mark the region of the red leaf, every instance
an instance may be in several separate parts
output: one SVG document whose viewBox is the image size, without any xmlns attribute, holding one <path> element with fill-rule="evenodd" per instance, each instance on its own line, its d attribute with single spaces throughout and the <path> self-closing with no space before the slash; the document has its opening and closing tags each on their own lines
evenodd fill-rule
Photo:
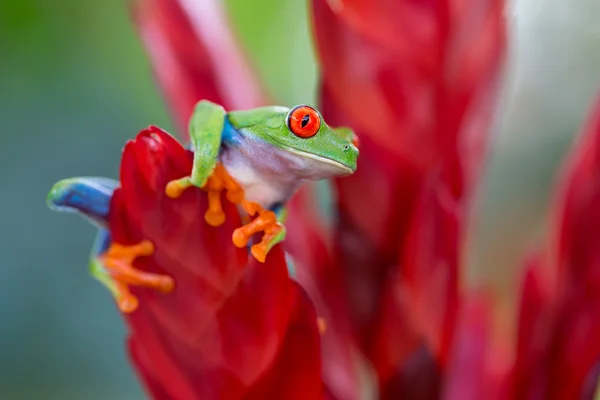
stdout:
<svg viewBox="0 0 600 400">
<path fill-rule="evenodd" d="M 421 198 L 415 211 L 407 240 L 404 249 L 402 275 L 406 282 L 409 299 L 407 307 L 411 310 L 417 330 L 423 335 L 434 355 L 441 365 L 445 365 L 452 338 L 456 316 L 459 306 L 458 292 L 459 272 L 459 253 L 462 241 L 463 210 L 452 197 L 448 185 L 437 176 L 432 175 L 423 188 Z"/>
<path fill-rule="evenodd" d="M 315 205 L 316 193 L 312 185 L 306 185 L 292 200 L 289 205 L 291 211 L 286 224 L 291 234 L 286 240 L 284 247 L 293 256 L 298 281 L 309 295 L 320 317 L 325 321 L 326 329 L 322 337 L 322 358 L 323 378 L 332 399 L 357 400 L 361 398 L 361 389 L 356 358 L 357 345 L 350 325 L 348 305 L 346 301 L 343 272 L 338 263 L 332 258 L 325 226 Z"/>
<path fill-rule="evenodd" d="M 163 193 L 167 181 L 189 174 L 192 166 L 192 154 L 166 133 L 152 126 L 126 145 L 121 166 L 121 187 L 115 191 L 111 204 L 110 229 L 114 240 L 123 244 L 135 243 L 143 238 L 154 242 L 156 249 L 154 256 L 137 259 L 134 266 L 146 271 L 169 274 L 175 279 L 176 287 L 173 293 L 164 295 L 142 288 L 131 289 L 140 301 L 140 308 L 126 318 L 131 329 L 130 344 L 133 360 L 149 390 L 157 398 L 180 399 L 240 399 L 263 380 L 283 356 L 280 352 L 295 325 L 288 325 L 299 314 L 312 312 L 311 305 L 297 300 L 297 288 L 289 278 L 282 250 L 277 246 L 272 249 L 265 264 L 260 264 L 253 259 L 247 262 L 247 250 L 235 248 L 231 241 L 232 231 L 241 224 L 235 207 L 223 199 L 227 220 L 223 226 L 214 229 L 203 221 L 207 203 L 206 193 L 198 189 L 189 189 L 177 200 L 170 199 Z M 321 388 L 320 371 L 314 360 L 319 358 L 319 343 L 303 334 L 300 338 L 307 345 L 301 349 L 306 359 L 294 354 L 294 363 L 310 363 L 312 371 L 317 371 Z M 310 325 L 301 325 L 316 332 L 317 323 L 314 319 Z M 304 391 L 305 380 L 297 382 Z"/>
<path fill-rule="evenodd" d="M 265 377 L 256 386 L 249 395 L 243 399 L 248 400 L 279 399 L 293 400 L 320 399 L 324 398 L 324 389 L 321 379 L 321 368 L 320 337 L 316 321 L 317 317 L 313 306 L 308 296 L 300 286 L 295 285 L 295 299 L 291 319 L 277 359 Z"/>
<path fill-rule="evenodd" d="M 134 16 L 138 29 L 151 58 L 155 74 L 174 115 L 179 130 L 187 135 L 187 125 L 195 103 L 203 98 L 222 105 L 227 109 L 244 109 L 264 105 L 268 102 L 255 76 L 228 27 L 228 22 L 220 2 L 216 0 L 136 0 L 134 7 Z"/>
<path fill-rule="evenodd" d="M 431 378 L 438 375 L 434 364 L 422 363 L 422 342 L 418 331 L 414 329 L 413 313 L 410 311 L 406 287 L 400 279 L 388 279 L 384 287 L 376 322 L 370 342 L 366 348 L 367 354 L 372 361 L 378 373 L 380 390 L 384 394 L 383 399 L 406 398 L 422 398 L 420 387 L 424 377 L 428 384 Z M 406 376 L 411 376 L 411 383 L 406 380 Z M 429 388 L 435 389 L 435 385 Z"/>
<path fill-rule="evenodd" d="M 566 165 L 564 179 L 558 191 L 559 200 L 555 215 L 558 229 L 558 251 L 557 258 L 559 290 L 559 315 L 551 346 L 552 357 L 547 396 L 553 399 L 580 398 L 586 380 L 600 359 L 600 342 L 597 337 L 600 330 L 600 251 L 596 238 L 600 236 L 600 183 L 598 179 L 600 175 L 600 97 L 591 111 L 588 123 L 579 143 L 574 147 L 570 159 Z"/>
<path fill-rule="evenodd" d="M 359 299 L 350 299 L 351 309 L 362 310 L 352 315 L 365 351 L 368 343 L 378 342 L 379 350 L 370 356 L 379 361 L 392 354 L 393 341 L 386 343 L 379 335 L 392 330 L 392 326 L 377 326 L 393 320 L 378 315 L 384 313 L 386 289 L 391 269 L 399 268 L 399 279 L 407 279 L 408 306 L 396 311 L 408 310 L 413 315 L 399 314 L 397 319 L 415 319 L 417 332 L 424 335 L 439 362 L 444 363 L 452 338 L 457 301 L 458 266 L 468 202 L 485 151 L 505 45 L 504 0 L 471 1 L 467 0 L 421 1 L 313 0 L 314 22 L 322 70 L 321 99 L 323 115 L 334 125 L 349 125 L 357 131 L 362 145 L 358 171 L 351 177 L 337 180 L 339 214 L 337 232 L 341 255 L 337 257 L 345 268 L 349 295 Z M 384 375 L 390 368 L 380 364 L 379 372 Z M 405 251 L 398 266 L 398 248 Z M 395 361 L 402 364 L 404 356 Z"/>
<path fill-rule="evenodd" d="M 504 37 L 503 0 L 487 0 L 483 3 L 457 0 L 418 2 L 413 1 L 313 0 L 313 7 L 318 47 L 323 74 L 323 82 L 337 110 L 348 118 L 343 123 L 348 124 L 382 147 L 405 159 L 425 167 L 437 162 L 442 155 L 456 150 L 463 139 L 458 136 L 473 117 L 480 120 L 481 114 L 472 115 L 468 112 L 490 96 L 490 83 L 495 82 L 503 53 Z M 479 140 L 484 139 L 486 135 L 478 134 Z"/>
<path fill-rule="evenodd" d="M 454 345 L 448 368 L 444 390 L 443 398 L 449 400 L 491 399 L 498 398 L 498 393 L 489 389 L 491 385 L 487 359 L 491 342 L 490 318 L 492 311 L 489 300 L 479 294 L 474 294 L 463 301 L 463 306 L 461 312 Z"/>
<path fill-rule="evenodd" d="M 513 370 L 511 383 L 514 397 L 520 399 L 593 399 L 600 362 L 600 343 L 597 336 L 600 331 L 600 253 L 596 239 L 600 233 L 600 185 L 598 181 L 600 174 L 600 96 L 597 102 L 591 112 L 587 126 L 580 139 L 574 146 L 564 168 L 563 175 L 557 193 L 552 235 L 545 250 L 545 257 L 537 259 L 528 269 L 524 285 L 519 324 L 518 353 Z"/>
<path fill-rule="evenodd" d="M 544 260 L 541 254 L 537 254 L 525 265 L 525 274 L 522 287 L 521 305 L 519 315 L 516 356 L 509 383 L 512 391 L 511 397 L 515 399 L 541 399 L 546 398 L 546 380 L 549 369 L 548 349 L 555 324 L 555 293 L 547 271 L 544 270 Z"/>
</svg>

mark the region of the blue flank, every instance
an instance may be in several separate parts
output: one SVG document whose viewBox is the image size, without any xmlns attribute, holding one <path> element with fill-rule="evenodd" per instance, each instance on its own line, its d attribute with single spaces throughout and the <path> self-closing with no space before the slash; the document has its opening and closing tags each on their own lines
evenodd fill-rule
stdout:
<svg viewBox="0 0 600 400">
<path fill-rule="evenodd" d="M 101 226 L 106 226 L 110 207 L 110 201 L 115 188 L 119 185 L 117 181 L 106 178 L 71 178 L 60 181 L 54 185 L 47 197 L 48 206 L 52 209 L 57 211 L 78 212 L 89 219 L 94 223 Z"/>
<path fill-rule="evenodd" d="M 225 122 L 222 133 L 222 144 L 229 146 L 236 146 L 241 144 L 242 142 L 240 133 L 232 126 L 228 118 L 225 118 Z"/>
</svg>

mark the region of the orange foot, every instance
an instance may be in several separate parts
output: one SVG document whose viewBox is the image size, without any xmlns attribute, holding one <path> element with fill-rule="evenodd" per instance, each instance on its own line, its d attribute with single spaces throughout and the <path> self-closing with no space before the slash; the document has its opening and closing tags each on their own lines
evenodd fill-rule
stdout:
<svg viewBox="0 0 600 400">
<path fill-rule="evenodd" d="M 132 285 L 152 288 L 164 293 L 170 292 L 174 287 L 174 280 L 169 276 L 144 272 L 134 268 L 132 265 L 134 260 L 140 256 L 147 256 L 152 255 L 154 251 L 154 247 L 152 243 L 146 240 L 136 245 L 128 246 L 113 243 L 106 252 L 98 257 L 112 278 L 117 292 L 116 299 L 119 309 L 125 313 L 132 313 L 138 306 L 138 299 L 130 293 L 129 286 Z"/>
<path fill-rule="evenodd" d="M 211 175 L 207 180 L 202 189 L 208 192 L 208 208 L 205 214 L 205 221 L 210 225 L 214 227 L 222 225 L 225 220 L 225 215 L 222 209 L 220 197 L 222 191 L 226 190 L 227 199 L 234 204 L 242 203 L 244 196 L 243 190 L 239 184 L 231 177 L 222 164 L 217 163 Z M 190 186 L 189 182 L 182 183 L 180 179 L 168 183 L 166 189 L 166 194 L 172 198 L 177 198 Z"/>
<path fill-rule="evenodd" d="M 286 231 L 284 226 L 278 222 L 274 212 L 262 208 L 259 204 L 245 200 L 243 188 L 230 176 L 226 169 L 221 163 L 217 163 L 211 175 L 201 189 L 208 191 L 208 208 L 205 214 L 205 222 L 214 227 L 222 225 L 226 219 L 222 208 L 220 196 L 222 191 L 226 190 L 227 199 L 232 203 L 241 205 L 249 216 L 259 215 L 251 222 L 247 219 L 243 220 L 245 225 L 235 230 L 232 239 L 234 244 L 241 248 L 246 246 L 253 235 L 259 232 L 264 232 L 261 242 L 252 246 L 251 253 L 260 262 L 265 262 L 266 256 L 272 247 L 284 239 Z M 165 190 L 167 195 L 172 198 L 177 198 L 188 188 L 192 186 L 189 176 L 169 182 Z"/>
<path fill-rule="evenodd" d="M 276 244 L 282 241 L 285 236 L 285 227 L 277 221 L 276 214 L 272 211 L 263 209 L 258 203 L 243 200 L 241 203 L 244 210 L 251 216 L 258 214 L 256 218 L 247 224 L 235 230 L 232 238 L 234 245 L 241 248 L 246 246 L 253 235 L 259 232 L 264 232 L 261 242 L 251 247 L 251 253 L 259 262 L 264 263 L 269 250 Z"/>
</svg>

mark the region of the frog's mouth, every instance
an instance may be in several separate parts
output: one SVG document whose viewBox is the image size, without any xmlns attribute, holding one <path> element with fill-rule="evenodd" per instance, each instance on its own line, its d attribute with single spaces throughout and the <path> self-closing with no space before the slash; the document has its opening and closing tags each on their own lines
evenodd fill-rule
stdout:
<svg viewBox="0 0 600 400">
<path fill-rule="evenodd" d="M 285 147 L 289 152 L 298 156 L 311 159 L 321 163 L 329 165 L 340 171 L 339 175 L 349 175 L 354 174 L 355 170 L 340 162 L 324 157 L 309 153 L 287 146 Z"/>
</svg>

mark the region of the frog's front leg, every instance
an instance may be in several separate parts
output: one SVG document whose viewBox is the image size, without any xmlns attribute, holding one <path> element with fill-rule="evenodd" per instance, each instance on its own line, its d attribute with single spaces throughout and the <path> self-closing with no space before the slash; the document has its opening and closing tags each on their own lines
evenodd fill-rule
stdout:
<svg viewBox="0 0 600 400">
<path fill-rule="evenodd" d="M 189 133 L 194 155 L 193 164 L 191 175 L 175 180 L 169 182 L 166 187 L 166 194 L 172 198 L 177 198 L 187 189 L 193 186 L 201 188 L 205 186 L 217 163 L 221 142 L 222 133 L 225 123 L 226 112 L 223 107 L 214 103 L 204 100 L 198 102 L 195 108 L 189 124 Z"/>
<path fill-rule="evenodd" d="M 189 132 L 194 154 L 193 165 L 191 175 L 169 182 L 166 187 L 166 194 L 172 198 L 177 198 L 187 189 L 193 186 L 201 188 L 208 192 L 209 205 L 205 215 L 206 222 L 212 226 L 220 226 L 226 219 L 220 203 L 220 191 L 227 190 L 227 198 L 234 203 L 240 203 L 243 197 L 243 192 L 239 185 L 231 178 L 222 165 L 217 163 L 222 139 L 222 134 L 225 124 L 226 113 L 223 107 L 203 99 L 196 106 L 189 125 Z"/>
<path fill-rule="evenodd" d="M 233 234 L 233 243 L 238 247 L 245 247 L 248 243 L 253 235 L 260 232 L 264 232 L 261 241 L 251 247 L 251 253 L 259 262 L 264 263 L 267 255 L 271 248 L 285 239 L 286 233 L 286 229 L 283 223 L 286 216 L 286 209 L 282 207 L 276 211 L 265 209 L 257 203 L 244 200 L 241 203 L 244 210 L 251 216 L 257 216 L 251 222 L 235 230 Z"/>
</svg>

